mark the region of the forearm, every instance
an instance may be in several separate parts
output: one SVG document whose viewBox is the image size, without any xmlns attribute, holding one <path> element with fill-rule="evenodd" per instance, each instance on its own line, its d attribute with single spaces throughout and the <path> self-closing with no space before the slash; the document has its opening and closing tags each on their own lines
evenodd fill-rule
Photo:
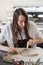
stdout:
<svg viewBox="0 0 43 65">
<path fill-rule="evenodd" d="M 26 43 L 31 46 L 35 44 L 38 44 L 43 42 L 43 39 L 39 38 L 35 39 L 31 39 Z"/>
<path fill-rule="evenodd" d="M 39 44 L 43 42 L 43 39 L 39 38 L 38 39 L 34 39 L 34 43 L 32 44 Z"/>
<path fill-rule="evenodd" d="M 0 45 L 0 50 L 8 51 L 9 47 L 4 46 Z"/>
</svg>

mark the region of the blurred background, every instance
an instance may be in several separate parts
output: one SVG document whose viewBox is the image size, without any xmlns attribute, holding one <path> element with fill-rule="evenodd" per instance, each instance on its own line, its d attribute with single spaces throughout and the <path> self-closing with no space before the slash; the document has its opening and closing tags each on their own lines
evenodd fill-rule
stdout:
<svg viewBox="0 0 43 65">
<path fill-rule="evenodd" d="M 20 7 L 24 8 L 27 12 L 28 13 L 28 17 L 32 20 L 37 23 L 38 26 L 40 31 L 43 33 L 43 0 L 24 0 L 26 1 L 22 0 L 0 0 L 0 23 L 3 22 L 10 21 L 8 20 L 12 21 L 12 18 L 15 7 Z"/>
</svg>

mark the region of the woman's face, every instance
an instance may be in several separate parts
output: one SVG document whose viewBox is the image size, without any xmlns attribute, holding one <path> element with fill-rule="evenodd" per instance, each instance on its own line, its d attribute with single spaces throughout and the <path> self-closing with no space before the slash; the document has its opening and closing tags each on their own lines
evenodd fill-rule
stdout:
<svg viewBox="0 0 43 65">
<path fill-rule="evenodd" d="M 23 29 L 25 26 L 25 17 L 22 15 L 20 15 L 18 19 L 18 26 L 21 28 L 19 29 Z"/>
</svg>

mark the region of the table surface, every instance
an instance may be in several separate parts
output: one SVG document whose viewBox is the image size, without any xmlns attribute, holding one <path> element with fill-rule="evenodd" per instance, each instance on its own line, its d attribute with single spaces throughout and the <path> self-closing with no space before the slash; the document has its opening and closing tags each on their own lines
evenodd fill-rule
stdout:
<svg viewBox="0 0 43 65">
<path fill-rule="evenodd" d="M 34 52 L 39 54 L 36 56 L 24 56 L 20 54 L 16 55 L 13 55 L 12 58 L 18 58 L 19 60 L 23 60 L 25 62 L 29 62 L 30 59 L 32 62 L 36 62 L 40 57 L 40 62 L 43 62 L 43 49 L 38 47 L 33 47 L 35 48 L 28 48 L 29 52 L 30 52 L 30 51 L 34 53 Z M 19 51 L 23 50 L 25 48 L 18 48 Z"/>
<path fill-rule="evenodd" d="M 39 55 L 37 56 L 24 56 L 20 54 L 15 54 L 13 55 L 9 54 L 11 55 L 11 59 L 14 59 L 20 61 L 21 60 L 25 62 L 29 62 L 29 61 L 33 62 L 37 62 L 37 61 L 40 57 L 40 60 L 41 64 L 39 65 L 43 65 L 43 49 L 38 47 L 33 47 L 35 48 L 28 48 L 28 50 L 31 50 L 29 51 L 34 50 L 36 50 L 34 51 L 39 53 Z M 26 48 L 16 48 L 20 51 L 21 51 Z M 6 64 L 3 60 L 2 63 L 5 63 Z M 8 64 L 10 65 L 9 62 Z M 11 63 L 11 65 L 12 65 L 12 64 Z"/>
<path fill-rule="evenodd" d="M 27 55 L 29 56 L 25 55 L 27 56 L 20 54 L 12 54 L 14 55 L 11 54 L 7 55 L 11 57 L 11 59 L 14 59 L 19 61 L 20 60 L 24 61 L 25 62 L 30 62 L 28 61 L 35 62 L 40 58 L 40 62 L 43 62 L 43 49 L 38 47 L 33 47 L 35 48 L 29 48 L 28 47 L 28 51 L 31 52 L 38 54 L 37 53 L 39 54 L 36 56 L 35 56 Z M 16 48 L 20 51 L 24 50 L 22 49 L 27 49 L 27 48 Z"/>
</svg>

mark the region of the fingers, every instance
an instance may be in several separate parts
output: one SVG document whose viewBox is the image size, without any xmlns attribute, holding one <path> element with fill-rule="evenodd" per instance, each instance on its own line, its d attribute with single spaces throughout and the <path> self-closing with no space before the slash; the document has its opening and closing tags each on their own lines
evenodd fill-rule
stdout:
<svg viewBox="0 0 43 65">
<path fill-rule="evenodd" d="M 32 45 L 33 44 L 33 40 L 30 39 L 29 41 L 29 45 Z"/>
<path fill-rule="evenodd" d="M 33 44 L 33 40 L 30 39 L 27 43 L 28 46 L 32 46 Z"/>
<path fill-rule="evenodd" d="M 9 53 L 14 53 L 14 48 L 13 47 L 9 47 L 8 50 Z"/>
<path fill-rule="evenodd" d="M 18 50 L 12 47 L 11 47 L 8 49 L 9 53 L 16 54 L 20 53 L 19 52 Z"/>
</svg>

